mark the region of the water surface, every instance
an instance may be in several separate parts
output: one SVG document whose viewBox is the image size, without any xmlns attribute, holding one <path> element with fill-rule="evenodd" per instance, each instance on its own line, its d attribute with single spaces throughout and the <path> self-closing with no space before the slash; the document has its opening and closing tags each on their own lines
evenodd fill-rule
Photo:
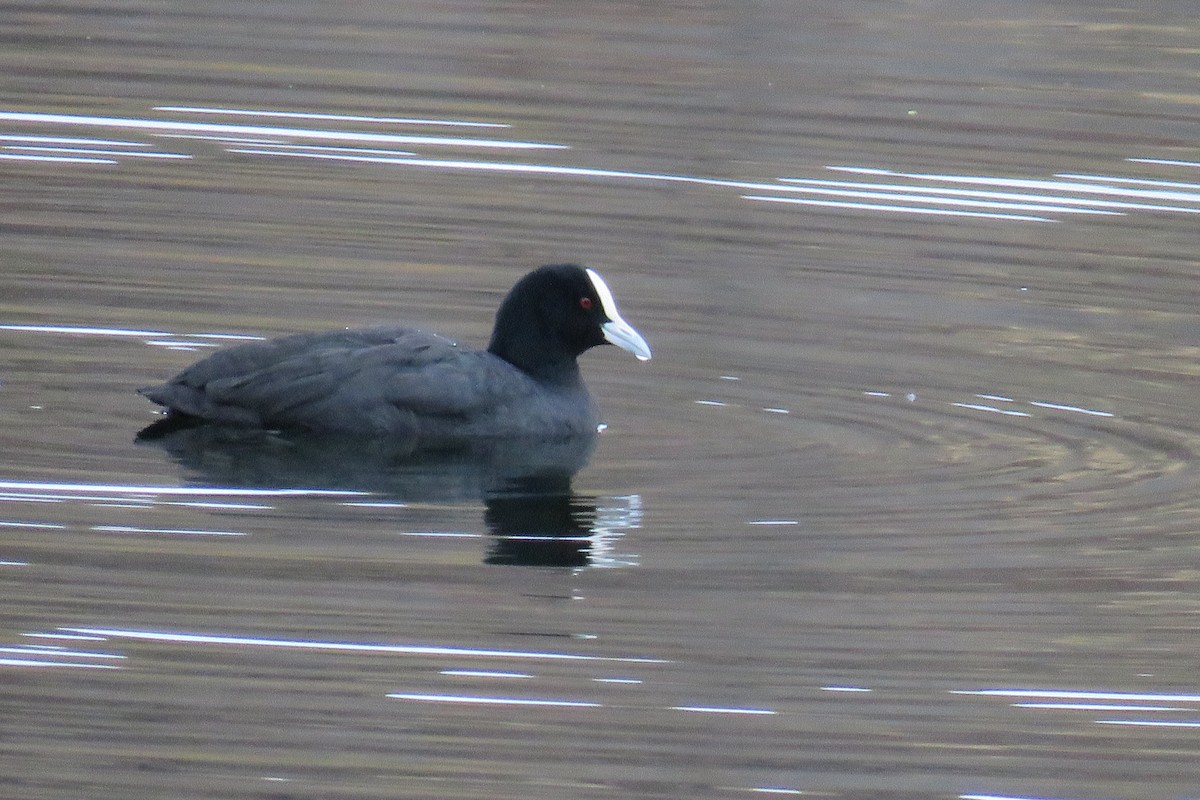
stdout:
<svg viewBox="0 0 1200 800">
<path fill-rule="evenodd" d="M 0 105 L 0 600 L 0 761 L 7 794 L 23 797 L 605 797 L 1190 798 L 1198 793 L 1197 570 L 1200 339 L 1194 296 L 1200 186 L 1193 56 L 1200 40 L 1191 5 L 968 3 L 673 4 L 401 4 L 233 3 L 6 5 Z M 282 439 L 133 444 L 153 410 L 133 392 L 222 345 L 288 332 L 404 320 L 481 346 L 502 293 L 530 266 L 565 259 L 598 267 L 656 355 L 644 365 L 608 347 L 584 356 L 584 371 L 609 423 L 592 447 L 419 463 Z"/>
</svg>

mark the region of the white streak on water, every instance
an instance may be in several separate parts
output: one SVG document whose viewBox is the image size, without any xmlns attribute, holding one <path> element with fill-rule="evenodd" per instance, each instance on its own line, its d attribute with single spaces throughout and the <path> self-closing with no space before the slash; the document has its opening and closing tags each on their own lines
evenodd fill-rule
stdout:
<svg viewBox="0 0 1200 800">
<path fill-rule="evenodd" d="M 388 693 L 387 698 L 415 701 L 467 704 L 564 707 L 589 708 L 601 707 L 601 703 L 586 701 L 511 698 L 497 697 L 481 697 L 449 695 L 398 693 Z"/>
<path fill-rule="evenodd" d="M 726 707 L 695 706 L 670 706 L 671 710 L 700 713 L 740 715 L 775 715 L 779 712 L 767 709 Z"/>
<path fill-rule="evenodd" d="M 521 659 L 662 664 L 671 662 L 663 659 L 632 657 L 613 657 L 551 652 L 496 650 L 424 645 L 412 645 L 277 639 L 207 634 L 177 633 L 161 631 L 63 627 L 61 631 L 117 638 L 196 644 L 212 644 L 226 646 L 250 646 L 343 652 L 360 652 L 463 657 L 491 657 Z"/>
<path fill-rule="evenodd" d="M 991 201 L 1010 201 L 999 203 L 999 208 L 1008 205 L 1015 209 L 1024 207 L 1030 210 L 1060 210 L 1066 213 L 1096 213 L 1119 214 L 1124 210 L 1152 210 L 1185 213 L 1200 213 L 1200 208 L 1168 206 L 1117 200 L 1105 200 L 1062 195 L 1022 192 L 1006 192 L 978 189 L 962 189 L 905 184 L 839 181 L 815 179 L 779 178 L 780 182 L 786 184 L 783 189 L 795 186 L 807 186 L 867 190 L 877 193 L 888 193 L 898 197 L 902 193 L 912 194 L 916 200 L 935 200 L 939 198 L 974 198 Z M 878 174 L 883 177 L 902 174 L 879 171 L 869 174 Z M 828 169 L 842 171 L 856 171 L 845 167 L 828 167 Z"/>
<path fill-rule="evenodd" d="M 1021 411 L 1006 409 L 1002 409 L 987 405 L 970 403 L 954 402 L 952 406 L 973 410 L 977 410 L 1001 414 L 1001 415 L 1025 417 L 1031 417 L 1029 413 Z"/>
<path fill-rule="evenodd" d="M 0 159 L 41 162 L 70 163 L 99 164 L 118 164 L 118 160 L 112 159 L 40 155 L 9 153 L 0 153 Z"/>
<path fill-rule="evenodd" d="M 1012 707 L 1058 710 L 1107 711 L 1132 711 L 1167 712 L 1184 711 L 1189 709 L 1181 707 L 1130 705 L 1095 703 L 1036 702 L 1011 703 Z"/>
<path fill-rule="evenodd" d="M 232 510 L 273 510 L 274 506 L 263 504 L 237 503 L 210 502 L 200 501 L 164 501 L 159 504 L 161 505 L 209 509 Z"/>
<path fill-rule="evenodd" d="M 246 137 L 211 135 L 167 133 L 154 133 L 150 136 L 157 138 L 164 138 L 198 140 L 228 144 L 274 146 L 296 146 L 276 138 Z"/>
<path fill-rule="evenodd" d="M 1109 725 L 1117 725 L 1147 727 L 1188 728 L 1200 728 L 1200 721 L 1164 721 L 1142 720 L 1095 720 L 1096 724 Z"/>
<path fill-rule="evenodd" d="M 445 676 L 460 677 L 495 678 L 506 679 L 532 679 L 534 675 L 527 673 L 458 669 L 444 669 L 438 673 Z"/>
<path fill-rule="evenodd" d="M 62 640 L 104 641 L 105 637 L 100 636 L 76 634 L 40 632 L 42 633 L 22 633 L 21 636 L 32 638 Z"/>
<path fill-rule="evenodd" d="M 29 491 L 85 492 L 147 495 L 220 496 L 285 497 L 298 496 L 362 496 L 369 493 L 358 491 L 308 489 L 260 489 L 205 487 L 182 487 L 88 484 L 13 481 L 0 480 L 0 490 Z"/>
<path fill-rule="evenodd" d="M 1081 174 L 1057 173 L 1054 177 L 1066 179 L 1086 181 L 1106 181 L 1112 183 L 1121 183 L 1173 189 L 1183 189 L 1191 191 L 1200 192 L 1200 184 L 1187 182 L 1181 182 L 1111 176 L 1105 176 Z"/>
<path fill-rule="evenodd" d="M 426 118 L 403 118 L 306 112 L 241 109 L 176 106 L 155 106 L 154 111 L 219 115 L 267 117 L 389 124 L 431 125 L 444 126 L 498 128 L 511 128 L 510 124 L 506 123 L 432 119 Z"/>
<path fill-rule="evenodd" d="M 115 670 L 121 668 L 115 665 L 63 662 L 50 661 L 0 658 L 0 666 L 55 668 L 70 668 Z"/>
<path fill-rule="evenodd" d="M 1101 700 L 1166 702 L 1200 702 L 1200 695 L 1089 691 L 1073 690 L 996 689 L 984 690 L 950 690 L 951 694 L 966 695 L 1016 697 Z"/>
<path fill-rule="evenodd" d="M 218 333 L 197 333 L 188 335 L 194 338 L 200 338 L 224 340 L 249 341 L 264 341 L 266 337 L 256 335 L 242 334 Z"/>
<path fill-rule="evenodd" d="M 343 153 L 369 155 L 373 156 L 378 155 L 397 157 L 415 157 L 416 153 L 403 150 L 392 150 L 338 146 L 311 145 L 283 143 L 269 143 L 262 146 L 276 147 L 285 150 L 291 149 L 314 153 Z"/>
<path fill-rule="evenodd" d="M 995 219 L 1005 219 L 1018 221 L 1055 222 L 1053 219 L 1037 216 L 968 211 L 929 207 L 907 206 L 820 200 L 804 198 L 778 197 L 754 195 L 741 195 L 745 199 L 758 201 L 831 207 L 925 215 L 956 216 Z"/>
<path fill-rule="evenodd" d="M 194 157 L 188 154 L 145 152 L 134 152 L 61 147 L 22 145 L 6 145 L 4 149 L 32 152 L 52 153 L 108 157 L 116 156 L 130 158 L 191 159 Z"/>
<path fill-rule="evenodd" d="M 1005 210 L 1113 215 L 1123 215 L 1118 211 L 1053 204 L 1045 201 L 1061 199 L 1034 195 L 1009 195 L 1041 202 L 1003 202 L 999 200 L 969 199 L 953 195 L 955 191 L 910 191 L 915 187 L 827 181 L 802 181 L 798 179 L 780 179 L 788 182 L 787 191 L 858 198 L 912 202 L 933 202 L 940 205 Z M 961 192 L 962 195 L 987 196 L 982 192 Z"/>
<path fill-rule="evenodd" d="M 374 502 L 364 501 L 358 501 L 354 502 L 344 502 L 339 505 L 350 507 L 373 508 L 407 508 L 408 504 L 403 502 L 393 501 L 378 501 Z"/>
<path fill-rule="evenodd" d="M 47 333 L 56 333 L 82 335 L 101 335 L 123 337 L 150 337 L 171 336 L 172 334 L 160 331 L 134 330 L 88 327 L 49 325 L 0 324 L 0 330 Z"/>
<path fill-rule="evenodd" d="M 1030 401 L 1030 405 L 1043 408 L 1081 413 L 1087 415 L 1111 418 L 1115 416 L 1113 413 L 1095 410 L 1074 406 L 1062 404 L 1037 401 Z"/>
<path fill-rule="evenodd" d="M 95 147 L 129 147 L 142 148 L 150 146 L 144 143 L 114 140 L 109 140 L 69 137 L 63 137 L 28 135 L 0 135 L 0 141 L 69 145 L 85 145 Z"/>
<path fill-rule="evenodd" d="M 242 532 L 211 530 L 185 529 L 161 529 L 139 528 L 130 526 L 100 525 L 91 527 L 90 530 L 97 532 L 148 535 L 185 535 L 234 537 L 247 535 Z"/>
<path fill-rule="evenodd" d="M 69 650 L 64 648 L 44 646 L 28 646 L 24 647 L 0 647 L 0 652 L 14 654 L 49 656 L 68 658 L 97 659 L 113 659 L 118 660 L 127 658 L 123 655 L 110 653 L 93 653 Z"/>
<path fill-rule="evenodd" d="M 355 141 L 399 144 L 514 149 L 567 149 L 565 145 L 545 143 L 397 134 L 371 133 L 266 126 L 188 122 L 78 115 L 0 111 L 0 121 L 102 127 L 160 132 L 181 132 L 251 136 L 282 136 L 300 139 Z"/>
<path fill-rule="evenodd" d="M 998 186 L 1050 191 L 1064 191 L 1083 194 L 1132 197 L 1147 199 L 1200 203 L 1200 193 L 1130 189 L 1099 183 L 1087 183 L 1057 180 L 1010 178 L 941 174 L 896 172 L 889 170 L 875 170 L 868 174 L 919 180 L 975 185 Z M 828 167 L 833 170 L 862 172 L 859 168 Z M 1200 213 L 1200 208 L 1184 209 L 1190 213 Z"/>
<path fill-rule="evenodd" d="M 1144 163 L 1160 165 L 1175 166 L 1196 167 L 1200 168 L 1200 162 L 1177 160 L 1147 158 L 1127 158 L 1126 161 L 1136 163 Z"/>
</svg>

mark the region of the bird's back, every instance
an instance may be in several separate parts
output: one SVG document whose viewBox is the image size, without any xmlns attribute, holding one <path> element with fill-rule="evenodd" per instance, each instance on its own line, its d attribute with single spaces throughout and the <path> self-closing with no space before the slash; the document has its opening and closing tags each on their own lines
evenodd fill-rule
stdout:
<svg viewBox="0 0 1200 800">
<path fill-rule="evenodd" d="M 173 417 L 266 428 L 295 428 L 325 432 L 392 436 L 428 442 L 487 436 L 576 434 L 595 431 L 595 412 L 579 378 L 547 386 L 492 354 L 462 349 L 449 339 L 412 328 L 382 327 L 294 335 L 227 348 L 192 365 L 166 383 L 140 390 L 147 398 L 169 409 Z"/>
</svg>

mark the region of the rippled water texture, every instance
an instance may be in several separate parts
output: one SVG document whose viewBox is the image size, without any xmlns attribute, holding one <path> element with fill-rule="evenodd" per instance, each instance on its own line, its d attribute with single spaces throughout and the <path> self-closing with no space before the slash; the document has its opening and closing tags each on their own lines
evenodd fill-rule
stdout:
<svg viewBox="0 0 1200 800">
<path fill-rule="evenodd" d="M 714 797 L 1177 799 L 1200 797 L 1200 449 L 1197 231 L 1200 211 L 1199 27 L 1193 3 L 837 2 L 803 3 L 0 3 L 0 795 L 16 798 L 539 798 Z M 610 347 L 587 353 L 583 369 L 609 424 L 597 440 L 414 458 L 374 445 L 204 431 L 157 445 L 132 442 L 154 410 L 134 392 L 220 346 L 279 333 L 403 321 L 482 345 L 501 294 L 531 265 L 568 259 L 598 267 L 656 355 L 645 365 Z"/>
</svg>

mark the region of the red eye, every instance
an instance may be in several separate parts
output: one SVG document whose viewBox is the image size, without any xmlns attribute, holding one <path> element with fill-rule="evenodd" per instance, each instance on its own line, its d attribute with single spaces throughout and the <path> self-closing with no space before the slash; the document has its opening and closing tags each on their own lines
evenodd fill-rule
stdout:
<svg viewBox="0 0 1200 800">
<path fill-rule="evenodd" d="M 579 303 L 580 307 L 585 310 L 591 310 L 593 306 L 593 301 L 588 296 L 584 296 L 580 298 Z"/>
</svg>

